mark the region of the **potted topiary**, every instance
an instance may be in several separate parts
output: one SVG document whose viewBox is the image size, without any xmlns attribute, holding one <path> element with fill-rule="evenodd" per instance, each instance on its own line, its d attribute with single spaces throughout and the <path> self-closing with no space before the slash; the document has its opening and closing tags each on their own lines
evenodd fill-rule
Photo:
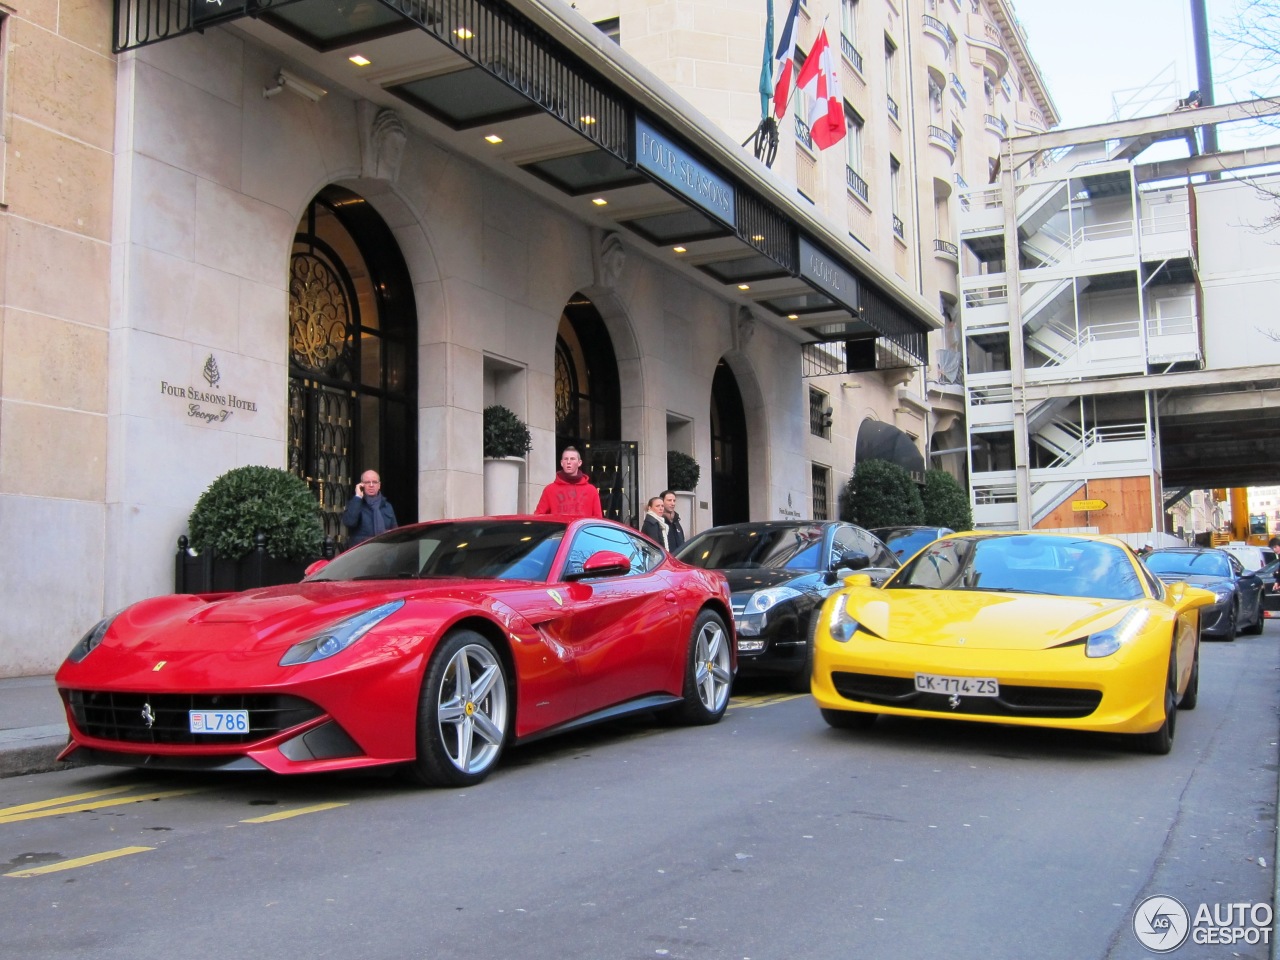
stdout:
<svg viewBox="0 0 1280 960">
<path fill-rule="evenodd" d="M 321 556 L 323 532 L 318 501 L 305 481 L 286 470 L 256 465 L 232 469 L 215 479 L 197 501 L 188 521 L 190 537 L 180 538 L 176 588 L 181 592 L 239 589 L 299 581 L 305 565 Z"/>
<path fill-rule="evenodd" d="M 525 455 L 533 445 L 528 427 L 513 411 L 502 405 L 490 405 L 483 410 L 484 502 L 484 510 L 487 515 L 508 515 L 519 513 L 519 494 L 520 472 Z"/>
<path fill-rule="evenodd" d="M 676 512 L 681 519 L 686 538 L 696 532 L 695 491 L 700 478 L 700 466 L 694 457 L 681 451 L 669 450 L 667 454 L 667 487 L 675 493 L 677 502 Z"/>
</svg>

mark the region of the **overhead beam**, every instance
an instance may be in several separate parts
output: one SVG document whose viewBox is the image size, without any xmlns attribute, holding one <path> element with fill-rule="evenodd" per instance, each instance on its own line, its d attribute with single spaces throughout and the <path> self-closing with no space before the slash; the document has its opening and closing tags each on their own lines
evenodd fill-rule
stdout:
<svg viewBox="0 0 1280 960">
<path fill-rule="evenodd" d="M 1280 164 L 1280 143 L 1213 154 L 1135 165 L 1134 169 L 1136 181 L 1143 182 L 1187 177 L 1192 175 L 1242 170 L 1257 167 Z"/>
<path fill-rule="evenodd" d="M 1280 100 L 1258 99 L 1215 106 L 1201 107 L 1141 118 L 1051 131 L 1014 137 L 1008 141 L 1012 156 L 1017 159 L 1055 148 L 1113 140 L 1124 140 L 1144 136 L 1166 134 L 1180 136 L 1182 131 L 1213 124 L 1252 119 L 1280 114 Z"/>
</svg>

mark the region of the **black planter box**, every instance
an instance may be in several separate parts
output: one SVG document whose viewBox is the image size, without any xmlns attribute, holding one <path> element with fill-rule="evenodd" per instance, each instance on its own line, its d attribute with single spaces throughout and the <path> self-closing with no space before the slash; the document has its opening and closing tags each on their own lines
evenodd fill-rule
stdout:
<svg viewBox="0 0 1280 960">
<path fill-rule="evenodd" d="M 308 561 L 291 561 L 268 556 L 265 549 L 265 538 L 260 538 L 256 548 L 244 557 L 237 560 L 217 556 L 213 549 L 194 555 L 187 550 L 189 541 L 184 535 L 178 539 L 178 549 L 175 559 L 175 593 L 211 593 L 230 592 L 298 582 L 302 580 L 306 567 L 320 556 Z M 331 541 L 325 540 L 324 557 L 333 558 L 333 548 Z"/>
</svg>

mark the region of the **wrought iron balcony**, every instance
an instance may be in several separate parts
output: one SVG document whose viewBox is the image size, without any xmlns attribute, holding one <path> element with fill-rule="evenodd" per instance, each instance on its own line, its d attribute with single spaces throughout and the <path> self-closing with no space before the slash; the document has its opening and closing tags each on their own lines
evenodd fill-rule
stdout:
<svg viewBox="0 0 1280 960">
<path fill-rule="evenodd" d="M 950 73 L 948 78 L 951 89 L 957 96 L 963 104 L 967 104 L 967 91 L 955 73 Z"/>
<path fill-rule="evenodd" d="M 899 117 L 899 108 L 897 103 L 891 95 L 887 97 L 887 108 L 889 114 L 893 120 L 898 121 Z"/>
<path fill-rule="evenodd" d="M 869 190 L 867 182 L 850 166 L 846 165 L 846 182 L 849 189 L 865 202 L 869 202 Z"/>
<path fill-rule="evenodd" d="M 954 134 L 934 125 L 929 125 L 927 131 L 929 139 L 949 150 L 953 157 L 957 148 L 957 140 Z"/>
<path fill-rule="evenodd" d="M 797 114 L 795 117 L 795 137 L 811 151 L 814 149 L 811 132 L 809 127 Z"/>
<path fill-rule="evenodd" d="M 951 242 L 941 239 L 935 239 L 934 244 L 934 249 L 936 253 L 940 253 L 958 261 L 958 246 Z"/>
<path fill-rule="evenodd" d="M 997 133 L 1002 137 L 1007 136 L 1007 122 L 1002 118 L 998 116 L 990 114 L 985 114 L 984 119 L 986 127 L 993 132 Z"/>
<path fill-rule="evenodd" d="M 850 39 L 842 33 L 840 38 L 841 50 L 843 56 L 847 59 L 858 73 L 863 73 L 863 58 Z"/>
<path fill-rule="evenodd" d="M 894 214 L 892 218 L 892 228 L 894 235 L 900 239 L 905 239 L 905 235 L 904 224 L 902 220 L 898 215 Z"/>
</svg>

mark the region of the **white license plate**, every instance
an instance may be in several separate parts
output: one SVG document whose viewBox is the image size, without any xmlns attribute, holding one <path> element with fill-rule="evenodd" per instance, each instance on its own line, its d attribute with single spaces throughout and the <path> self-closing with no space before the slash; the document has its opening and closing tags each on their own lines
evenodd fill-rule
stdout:
<svg viewBox="0 0 1280 960">
<path fill-rule="evenodd" d="M 194 734 L 232 734 L 249 732 L 249 712 L 245 710 L 230 710 L 196 711 L 189 711 L 189 731 Z"/>
<path fill-rule="evenodd" d="M 960 677 L 917 673 L 915 677 L 915 688 L 918 692 L 951 695 L 994 697 L 999 696 L 999 685 L 996 678 Z"/>
</svg>

